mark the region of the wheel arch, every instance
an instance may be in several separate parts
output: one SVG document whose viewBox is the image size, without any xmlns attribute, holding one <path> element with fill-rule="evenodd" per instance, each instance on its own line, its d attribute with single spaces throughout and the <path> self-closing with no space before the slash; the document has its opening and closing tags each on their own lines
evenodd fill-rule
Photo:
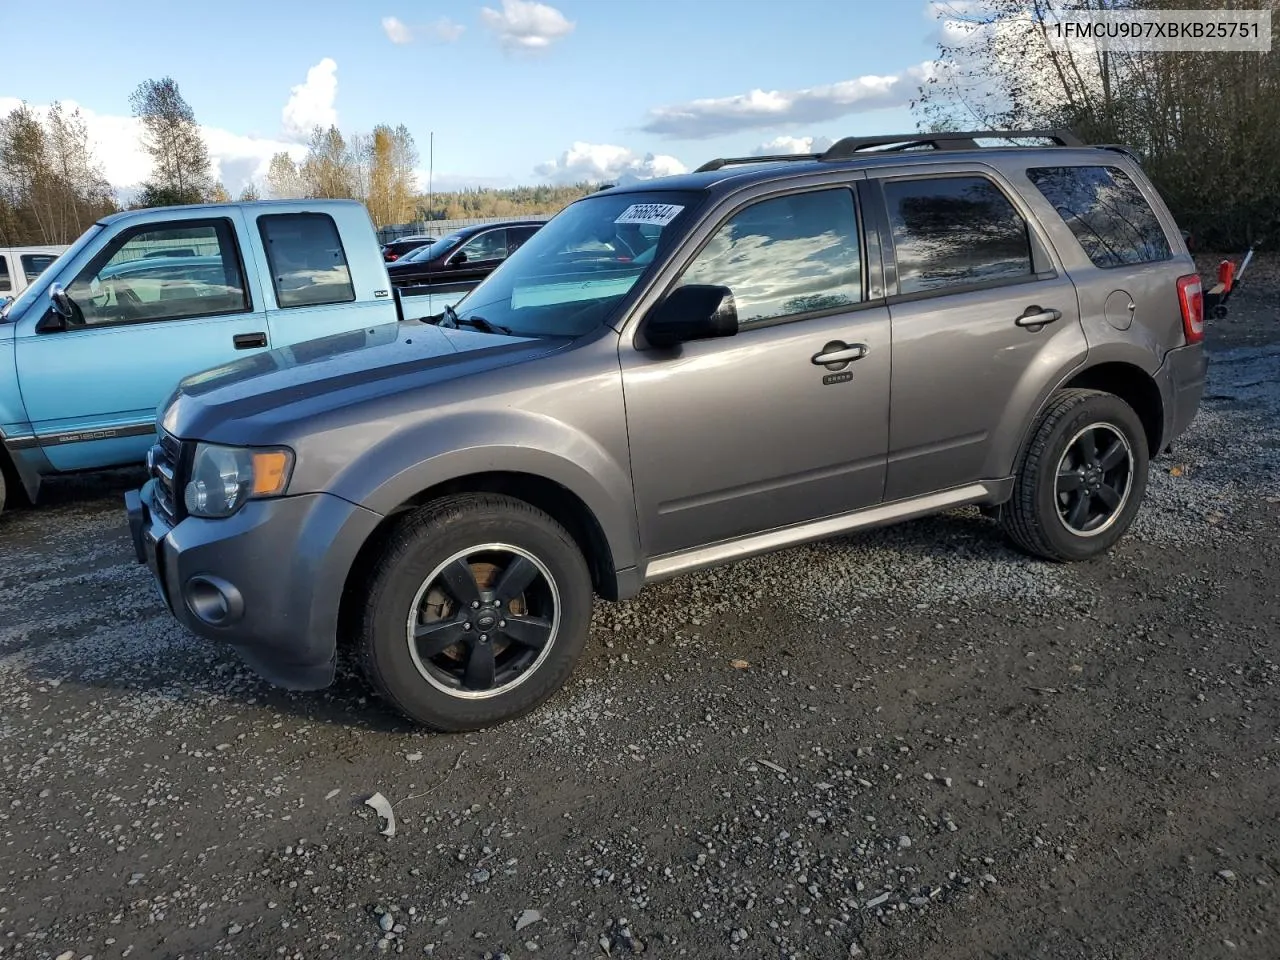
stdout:
<svg viewBox="0 0 1280 960">
<path fill-rule="evenodd" d="M 593 590 L 606 600 L 618 600 L 630 595 L 629 579 L 620 575 L 614 548 L 599 519 L 583 498 L 572 489 L 548 477 L 516 470 L 491 470 L 454 476 L 431 485 L 411 495 L 389 510 L 358 551 L 347 574 L 339 609 L 340 637 L 352 636 L 352 627 L 359 615 L 362 596 L 361 585 L 389 538 L 407 514 L 442 497 L 466 493 L 502 494 L 527 503 L 545 512 L 564 527 L 581 550 L 591 574 Z"/>
</svg>

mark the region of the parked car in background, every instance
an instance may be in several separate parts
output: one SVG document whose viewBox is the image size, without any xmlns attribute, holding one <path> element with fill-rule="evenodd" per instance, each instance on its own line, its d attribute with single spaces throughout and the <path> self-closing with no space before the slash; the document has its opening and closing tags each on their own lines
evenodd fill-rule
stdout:
<svg viewBox="0 0 1280 960">
<path fill-rule="evenodd" d="M 410 236 L 390 241 L 382 246 L 381 251 L 385 262 L 390 263 L 395 262 L 411 252 L 434 243 L 437 238 L 429 236 Z"/>
<path fill-rule="evenodd" d="M 305 200 L 151 208 L 115 214 L 97 222 L 0 313 L 0 510 L 8 493 L 21 490 L 34 500 L 44 476 L 141 462 L 156 438 L 155 410 L 182 377 L 280 346 L 399 320 L 400 315 L 366 208 L 354 200 Z"/>
<path fill-rule="evenodd" d="M 464 227 L 406 255 L 387 267 L 391 282 L 398 287 L 417 312 L 428 315 L 434 315 L 455 304 L 544 225 L 544 221 L 511 221 Z"/>
<path fill-rule="evenodd" d="M 548 699 L 568 678 L 588 639 L 594 596 L 625 600 L 650 582 L 799 544 L 976 504 L 1027 554 L 1060 562 L 1100 556 L 1127 532 L 1142 504 L 1151 458 L 1171 447 L 1196 414 L 1206 381 L 1202 282 L 1167 207 L 1131 153 L 1083 144 L 1068 132 L 988 132 L 846 138 L 819 155 L 711 160 L 696 171 L 597 192 L 571 203 L 435 325 L 406 324 L 351 334 L 310 363 L 240 364 L 180 385 L 159 413 L 162 431 L 146 486 L 125 496 L 134 545 L 174 615 L 197 635 L 233 647 L 261 674 L 288 687 L 316 689 L 332 682 L 341 641 L 390 705 L 432 729 L 469 730 L 517 717 Z M 1035 138 L 1054 145 L 982 147 L 979 140 Z M 461 336 L 488 343 L 460 353 Z"/>
<path fill-rule="evenodd" d="M 67 249 L 69 245 L 37 245 L 17 247 L 0 247 L 0 303 L 17 296 L 31 283 Z"/>
</svg>

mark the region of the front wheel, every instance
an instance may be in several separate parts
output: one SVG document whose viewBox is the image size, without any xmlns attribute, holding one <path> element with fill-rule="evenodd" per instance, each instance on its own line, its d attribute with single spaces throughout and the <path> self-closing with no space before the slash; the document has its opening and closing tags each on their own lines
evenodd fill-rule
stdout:
<svg viewBox="0 0 1280 960">
<path fill-rule="evenodd" d="M 1125 534 L 1138 510 L 1146 488 L 1149 460 L 1146 433 L 1134 410 L 1116 395 L 1094 390 L 1073 389 L 1061 391 L 1048 402 L 1017 471 L 1012 499 L 1001 507 L 1001 526 L 1009 537 L 1024 550 L 1043 558 L 1062 561 L 1082 560 L 1104 553 Z"/>
<path fill-rule="evenodd" d="M 588 634 L 593 597 L 589 568 L 572 537 L 551 516 L 517 499 L 496 495 L 460 495 L 441 499 L 410 515 L 392 535 L 371 576 L 359 644 L 364 671 L 375 688 L 408 718 L 439 731 L 476 730 L 518 717 L 544 702 L 563 685 L 580 657 Z"/>
</svg>

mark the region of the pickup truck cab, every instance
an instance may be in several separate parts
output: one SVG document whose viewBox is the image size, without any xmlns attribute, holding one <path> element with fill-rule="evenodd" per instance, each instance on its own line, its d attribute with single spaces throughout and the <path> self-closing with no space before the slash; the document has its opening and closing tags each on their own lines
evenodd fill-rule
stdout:
<svg viewBox="0 0 1280 960">
<path fill-rule="evenodd" d="M 355 200 L 297 200 L 182 206 L 121 212 L 95 223 L 0 313 L 0 505 L 19 488 L 34 501 L 43 479 L 52 474 L 141 463 L 156 439 L 156 408 L 184 377 L 272 348 L 398 320 L 399 313 L 367 209 Z"/>
<path fill-rule="evenodd" d="M 16 297 L 67 249 L 67 245 L 39 245 L 16 247 L 0 247 L 0 306 Z"/>
</svg>

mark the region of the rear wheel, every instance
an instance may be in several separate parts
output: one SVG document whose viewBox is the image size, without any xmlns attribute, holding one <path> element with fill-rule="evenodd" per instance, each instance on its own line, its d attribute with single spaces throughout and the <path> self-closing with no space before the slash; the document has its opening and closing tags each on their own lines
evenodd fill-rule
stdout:
<svg viewBox="0 0 1280 960">
<path fill-rule="evenodd" d="M 1017 472 L 1013 497 L 1001 508 L 1001 528 L 1024 550 L 1047 559 L 1065 561 L 1082 560 L 1105 552 L 1124 535 L 1141 505 L 1148 474 L 1148 446 L 1144 428 L 1133 409 L 1118 397 L 1098 390 L 1063 390 L 1052 398 L 1040 419 Z"/>
<path fill-rule="evenodd" d="M 581 655 L 588 634 L 593 596 L 588 566 L 572 537 L 550 516 L 517 499 L 494 495 L 462 495 L 442 499 L 412 514 L 392 535 L 372 575 L 359 644 L 364 671 L 377 690 L 410 719 L 440 731 L 473 730 L 518 717 L 542 703 L 562 686 Z"/>
</svg>

